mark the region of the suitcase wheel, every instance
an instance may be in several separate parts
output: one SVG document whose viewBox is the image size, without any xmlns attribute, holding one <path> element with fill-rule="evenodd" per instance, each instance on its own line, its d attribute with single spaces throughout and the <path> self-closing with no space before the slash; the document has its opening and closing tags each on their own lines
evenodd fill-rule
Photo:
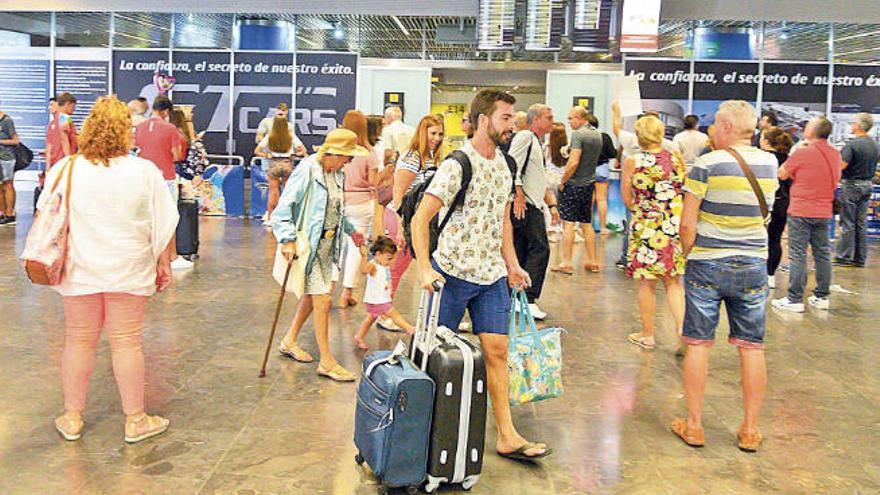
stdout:
<svg viewBox="0 0 880 495">
<path fill-rule="evenodd" d="M 364 464 L 365 460 L 359 452 L 358 454 L 356 454 L 354 459 L 357 465 L 361 466 Z"/>
<path fill-rule="evenodd" d="M 408 495 L 414 495 L 418 494 L 419 490 L 419 487 L 417 486 L 409 486 L 406 491 Z"/>
<path fill-rule="evenodd" d="M 470 491 L 472 487 L 476 484 L 479 479 L 479 475 L 474 475 L 476 476 L 466 477 L 462 484 L 462 489 L 465 491 Z"/>
</svg>

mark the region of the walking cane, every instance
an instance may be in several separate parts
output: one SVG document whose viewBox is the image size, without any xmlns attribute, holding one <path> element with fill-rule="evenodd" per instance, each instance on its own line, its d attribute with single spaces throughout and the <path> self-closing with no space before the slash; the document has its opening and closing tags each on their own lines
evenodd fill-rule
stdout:
<svg viewBox="0 0 880 495">
<path fill-rule="evenodd" d="M 259 376 L 261 378 L 265 377 L 267 364 L 278 322 L 286 291 L 286 288 L 291 270 L 292 266 L 292 262 L 288 262 L 282 286 L 281 287 L 281 293 L 276 308 L 273 325 L 272 326 L 267 345 Z"/>
</svg>

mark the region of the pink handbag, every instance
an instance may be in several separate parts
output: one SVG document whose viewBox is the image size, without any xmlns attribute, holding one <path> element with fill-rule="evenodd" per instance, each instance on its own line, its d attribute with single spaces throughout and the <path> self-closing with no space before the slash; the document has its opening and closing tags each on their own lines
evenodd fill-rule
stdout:
<svg viewBox="0 0 880 495">
<path fill-rule="evenodd" d="M 29 278 L 33 284 L 54 286 L 60 284 L 63 277 L 68 247 L 69 223 L 69 203 L 71 187 L 71 179 L 75 162 L 78 155 L 74 155 L 59 175 L 52 187 L 46 205 L 35 217 L 27 237 L 24 250 L 20 258 L 23 263 Z M 63 192 L 57 188 L 66 170 L 66 187 Z"/>
</svg>

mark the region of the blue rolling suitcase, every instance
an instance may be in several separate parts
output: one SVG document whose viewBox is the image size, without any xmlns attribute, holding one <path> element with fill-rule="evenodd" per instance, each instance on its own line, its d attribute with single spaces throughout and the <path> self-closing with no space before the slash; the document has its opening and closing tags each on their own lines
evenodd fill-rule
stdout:
<svg viewBox="0 0 880 495">
<path fill-rule="evenodd" d="M 416 493 L 426 477 L 428 446 L 434 400 L 434 383 L 425 373 L 416 368 L 406 356 L 406 346 L 400 341 L 395 351 L 376 351 L 365 357 L 362 376 L 358 385 L 354 440 L 358 451 L 355 461 L 361 466 L 365 461 L 382 483 L 380 494 L 389 488 L 406 487 L 410 493 Z"/>
</svg>

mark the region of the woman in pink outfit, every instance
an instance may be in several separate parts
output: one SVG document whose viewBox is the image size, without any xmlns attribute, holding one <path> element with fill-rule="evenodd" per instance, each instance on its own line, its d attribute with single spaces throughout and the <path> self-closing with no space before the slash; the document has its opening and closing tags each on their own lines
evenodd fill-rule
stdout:
<svg viewBox="0 0 880 495">
<path fill-rule="evenodd" d="M 84 426 L 83 413 L 101 330 L 106 327 L 111 350 L 113 368 L 125 416 L 125 442 L 134 443 L 167 431 L 168 419 L 145 414 L 144 401 L 144 357 L 141 340 L 148 297 L 171 285 L 171 239 L 178 221 L 177 208 L 159 170 L 152 162 L 128 155 L 132 145 L 131 122 L 126 104 L 109 95 L 98 100 L 85 123 L 79 139 L 79 153 L 58 163 L 47 175 L 47 188 L 72 173 L 69 201 L 69 238 L 65 272 L 61 283 L 53 288 L 64 298 L 66 333 L 61 365 L 65 413 L 54 421 L 56 429 L 67 441 L 80 439 Z M 37 208 L 43 210 L 50 195 L 43 194 Z"/>
</svg>

